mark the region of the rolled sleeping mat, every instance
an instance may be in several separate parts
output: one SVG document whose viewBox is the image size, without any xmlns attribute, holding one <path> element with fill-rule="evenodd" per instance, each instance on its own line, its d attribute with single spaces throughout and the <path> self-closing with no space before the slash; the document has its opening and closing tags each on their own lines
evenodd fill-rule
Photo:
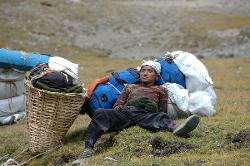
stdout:
<svg viewBox="0 0 250 166">
<path fill-rule="evenodd" d="M 49 54 L 37 53 L 20 51 L 12 50 L 8 49 L 0 48 L 0 68 L 15 68 L 21 70 L 29 70 L 37 65 L 37 64 L 42 63 L 48 63 L 50 55 Z"/>
</svg>

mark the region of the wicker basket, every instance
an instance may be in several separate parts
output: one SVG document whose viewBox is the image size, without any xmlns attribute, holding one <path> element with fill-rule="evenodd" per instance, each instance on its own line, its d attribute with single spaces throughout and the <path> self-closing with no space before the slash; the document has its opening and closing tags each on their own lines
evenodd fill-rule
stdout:
<svg viewBox="0 0 250 166">
<path fill-rule="evenodd" d="M 71 93 L 64 93 L 52 92 L 35 88 L 28 79 L 25 81 L 26 97 L 26 107 L 28 128 L 30 137 L 30 151 L 33 153 L 39 153 L 44 152 L 54 147 L 60 143 L 62 138 L 64 137 L 79 113 L 80 106 L 84 103 L 83 94 Z"/>
</svg>

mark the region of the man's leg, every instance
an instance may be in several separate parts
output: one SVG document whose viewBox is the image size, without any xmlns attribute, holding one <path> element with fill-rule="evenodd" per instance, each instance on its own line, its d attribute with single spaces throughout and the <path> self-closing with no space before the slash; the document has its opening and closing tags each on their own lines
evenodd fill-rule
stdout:
<svg viewBox="0 0 250 166">
<path fill-rule="evenodd" d="M 148 112 L 141 110 L 131 109 L 131 110 L 129 113 L 131 119 L 138 125 L 146 129 L 153 131 L 167 130 L 168 131 L 173 132 L 176 127 L 176 126 L 173 120 L 170 119 L 166 113 L 162 112 L 154 112 L 156 113 Z"/>
<path fill-rule="evenodd" d="M 121 112 L 111 109 L 99 109 L 94 115 L 87 129 L 87 134 L 85 143 L 85 147 L 88 148 L 93 148 L 94 145 L 97 140 L 104 132 L 113 131 L 118 131 L 128 127 L 133 123 L 131 120 L 126 117 L 126 115 Z"/>
<path fill-rule="evenodd" d="M 95 112 L 93 117 L 87 129 L 87 135 L 85 141 L 85 148 L 83 153 L 81 153 L 77 160 L 73 161 L 72 165 L 75 165 L 81 163 L 82 158 L 83 159 L 91 156 L 93 152 L 92 151 L 94 145 L 104 132 L 113 131 L 119 131 L 130 126 L 134 124 L 123 112 L 121 112 L 111 109 L 100 109 L 96 112 Z"/>
<path fill-rule="evenodd" d="M 153 131 L 166 130 L 174 133 L 175 135 L 180 136 L 184 136 L 196 128 L 199 122 L 199 118 L 197 115 L 193 115 L 188 118 L 181 124 L 177 126 L 178 125 L 175 125 L 174 121 L 170 119 L 169 118 L 166 113 L 162 112 L 156 112 L 154 113 L 150 112 L 146 112 L 142 110 L 137 110 L 135 109 L 130 112 L 131 118 L 132 119 L 136 122 L 135 123 L 142 127 Z"/>
</svg>

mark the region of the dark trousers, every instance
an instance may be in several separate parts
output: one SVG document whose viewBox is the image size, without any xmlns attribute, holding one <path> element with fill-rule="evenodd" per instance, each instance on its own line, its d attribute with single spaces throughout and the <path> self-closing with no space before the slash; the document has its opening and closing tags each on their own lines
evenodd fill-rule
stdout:
<svg viewBox="0 0 250 166">
<path fill-rule="evenodd" d="M 125 107 L 122 111 L 118 111 L 113 109 L 100 109 L 95 112 L 93 116 L 92 120 L 89 125 L 87 131 L 87 135 L 85 143 L 85 147 L 88 148 L 93 148 L 94 145 L 98 138 L 100 138 L 103 133 L 106 132 L 120 131 L 131 126 L 138 125 L 143 128 L 153 131 L 167 130 L 168 131 L 172 132 L 175 125 L 173 121 L 169 119 L 169 118 L 166 113 L 162 112 L 148 112 L 143 110 L 139 110 L 132 106 L 128 107 Z"/>
</svg>

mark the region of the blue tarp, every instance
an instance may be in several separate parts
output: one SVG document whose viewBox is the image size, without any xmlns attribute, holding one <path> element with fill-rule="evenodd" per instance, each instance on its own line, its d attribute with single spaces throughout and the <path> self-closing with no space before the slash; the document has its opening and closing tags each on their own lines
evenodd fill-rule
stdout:
<svg viewBox="0 0 250 166">
<path fill-rule="evenodd" d="M 49 54 L 37 53 L 20 51 L 12 50 L 8 49 L 0 48 L 0 68 L 15 68 L 21 70 L 29 70 L 37 65 L 37 64 L 42 63 L 48 63 L 50 55 Z"/>
</svg>

